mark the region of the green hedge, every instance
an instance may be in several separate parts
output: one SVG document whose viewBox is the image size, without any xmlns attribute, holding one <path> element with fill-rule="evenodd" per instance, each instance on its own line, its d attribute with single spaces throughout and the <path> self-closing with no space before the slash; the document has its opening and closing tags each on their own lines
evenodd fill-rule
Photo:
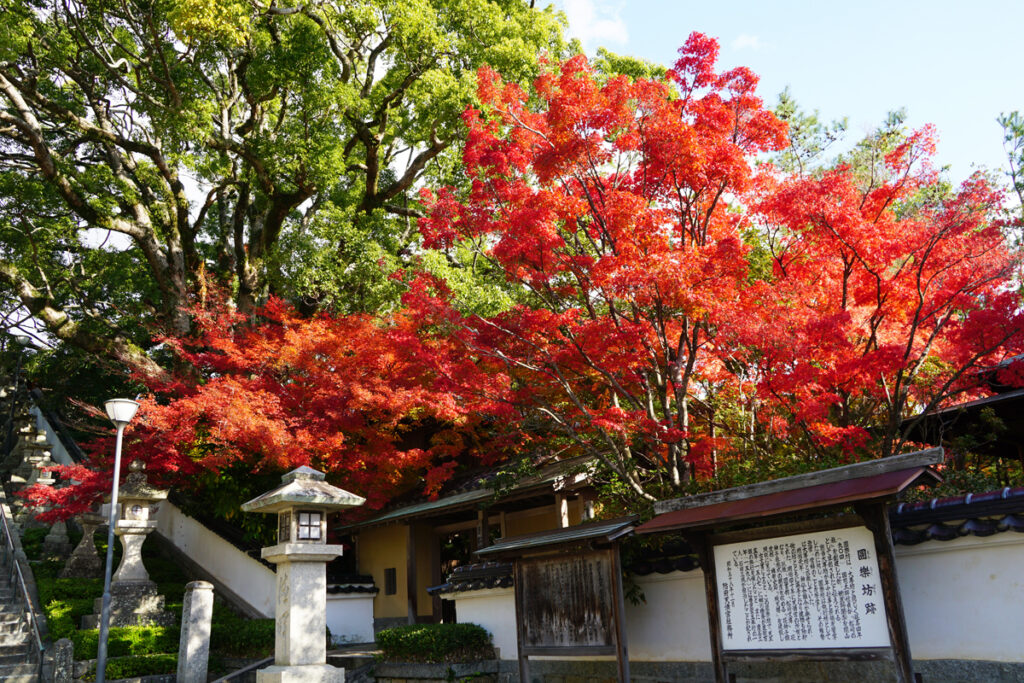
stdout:
<svg viewBox="0 0 1024 683">
<path fill-rule="evenodd" d="M 39 580 L 37 575 L 37 585 L 40 600 L 44 605 L 55 599 L 93 599 L 102 595 L 103 585 L 103 579 L 57 578 Z"/>
<path fill-rule="evenodd" d="M 254 657 L 266 656 L 273 651 L 275 636 L 275 619 L 260 619 L 256 620 L 241 618 L 225 610 L 216 610 L 211 628 L 211 649 L 233 656 Z"/>
<path fill-rule="evenodd" d="M 381 658 L 386 661 L 403 661 L 435 663 L 492 659 L 494 655 L 490 634 L 478 624 L 456 623 L 454 624 L 431 624 L 411 625 L 382 630 L 377 635 L 377 644 L 382 652 Z"/>
<path fill-rule="evenodd" d="M 152 675 L 177 673 L 177 654 L 154 654 L 156 655 L 133 656 L 107 660 L 106 670 L 106 680 L 112 680 Z M 84 676 L 82 680 L 95 681 L 95 669 Z"/>
<path fill-rule="evenodd" d="M 89 598 L 62 600 L 54 599 L 47 601 L 41 597 L 41 601 L 44 606 L 44 611 L 47 621 L 47 626 L 51 639 L 70 638 L 78 631 L 82 616 L 93 613 L 94 600 Z"/>
<path fill-rule="evenodd" d="M 180 629 L 173 627 L 142 626 L 144 627 L 117 627 L 109 629 L 108 640 L 108 654 L 112 657 L 153 655 L 164 653 L 176 653 L 179 647 Z M 97 655 L 98 638 L 99 630 L 75 631 L 70 637 L 74 645 L 75 658 L 79 660 L 95 659 Z"/>
</svg>

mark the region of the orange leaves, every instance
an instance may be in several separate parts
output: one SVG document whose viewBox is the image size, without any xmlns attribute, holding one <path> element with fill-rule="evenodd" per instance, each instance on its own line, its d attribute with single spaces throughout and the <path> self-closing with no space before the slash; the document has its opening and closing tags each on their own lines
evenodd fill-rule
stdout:
<svg viewBox="0 0 1024 683">
<path fill-rule="evenodd" d="M 261 312 L 258 323 L 242 323 L 229 313 L 204 317 L 197 337 L 174 342 L 202 380 L 182 390 L 157 387 L 158 394 L 145 401 L 142 424 L 133 431 L 132 452 L 151 461 L 151 471 L 191 473 L 220 469 L 238 461 L 255 470 L 281 470 L 305 464 L 324 469 L 342 486 L 367 497 L 370 507 L 378 507 L 395 494 L 417 485 L 429 467 L 428 489 L 435 491 L 453 470 L 456 460 L 472 453 L 480 438 L 466 439 L 459 435 L 475 430 L 479 422 L 465 397 L 452 391 L 484 375 L 466 360 L 453 340 L 432 336 L 410 314 L 401 312 L 388 317 L 362 315 L 301 317 L 281 302 L 273 299 Z M 422 290 L 424 306 L 430 295 Z"/>
<path fill-rule="evenodd" d="M 634 452 L 644 461 L 679 470 L 702 427 L 692 427 L 690 402 L 724 377 L 716 334 L 734 315 L 747 279 L 746 248 L 727 202 L 738 200 L 753 176 L 750 154 L 782 145 L 785 128 L 753 93 L 757 78 L 743 68 L 720 74 L 714 68 L 717 44 L 703 35 L 692 35 L 667 82 L 596 77 L 582 55 L 546 72 L 536 81 L 532 100 L 520 91 L 503 85 L 491 70 L 479 74 L 481 111 L 467 113 L 470 131 L 463 158 L 474 183 L 460 196 L 451 188 L 427 198 L 428 216 L 419 225 L 428 246 L 449 248 L 459 239 L 477 247 L 522 295 L 523 304 L 491 319 L 448 320 L 461 326 L 464 341 L 475 354 L 503 365 L 514 387 L 518 408 L 579 447 L 612 452 L 613 469 L 628 478 L 636 464 L 627 453 Z"/>
<path fill-rule="evenodd" d="M 851 168 L 839 167 L 825 172 L 820 178 L 789 177 L 763 193 L 755 204 L 761 223 L 774 237 L 774 277 L 769 291 L 753 290 L 760 314 L 785 333 L 785 342 L 759 346 L 757 333 L 745 337 L 744 343 L 758 350 L 758 374 L 762 391 L 773 398 L 776 408 L 806 427 L 819 446 L 847 451 L 867 444 L 864 427 L 874 426 L 881 455 L 900 448 L 899 420 L 915 412 L 941 406 L 978 382 L 979 370 L 1019 351 L 1024 341 L 1024 323 L 1010 281 L 1013 259 L 993 217 L 1000 196 L 977 175 L 956 191 L 943 194 L 927 161 L 934 146 L 934 131 L 927 129 L 911 134 L 885 159 L 891 174 L 865 187 Z"/>
</svg>

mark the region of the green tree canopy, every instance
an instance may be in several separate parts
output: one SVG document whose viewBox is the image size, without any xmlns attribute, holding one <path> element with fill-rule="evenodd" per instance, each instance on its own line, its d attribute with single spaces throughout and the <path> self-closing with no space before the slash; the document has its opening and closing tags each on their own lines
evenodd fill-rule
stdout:
<svg viewBox="0 0 1024 683">
<path fill-rule="evenodd" d="M 475 69 L 486 62 L 513 80 L 535 76 L 540 55 L 563 51 L 560 16 L 518 0 L 383 0 L 247 3 L 236 0 L 65 0 L 52 4 L 29 0 L 0 0 L 5 19 L 0 36 L 0 304 L 6 313 L 23 306 L 55 339 L 151 375 L 163 370 L 145 348 L 156 331 L 180 335 L 190 330 L 189 307 L 204 303 L 208 286 L 221 286 L 246 313 L 275 291 L 310 308 L 371 311 L 394 299 L 396 285 L 387 277 L 411 257 L 418 208 L 413 191 L 425 176 L 458 182 L 453 150 L 462 133 L 461 114 L 475 94 Z"/>
</svg>

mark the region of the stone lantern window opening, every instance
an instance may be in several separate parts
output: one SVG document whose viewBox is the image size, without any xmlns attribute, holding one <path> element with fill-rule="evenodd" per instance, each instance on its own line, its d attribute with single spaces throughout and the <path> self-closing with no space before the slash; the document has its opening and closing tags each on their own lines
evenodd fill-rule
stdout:
<svg viewBox="0 0 1024 683">
<path fill-rule="evenodd" d="M 297 523 L 297 540 L 302 541 L 319 541 L 323 538 L 322 527 L 324 521 L 323 514 L 319 511 L 299 511 Z"/>
<path fill-rule="evenodd" d="M 290 542 L 292 537 L 291 530 L 291 510 L 284 510 L 279 513 L 278 540 L 279 543 L 285 543 Z"/>
</svg>

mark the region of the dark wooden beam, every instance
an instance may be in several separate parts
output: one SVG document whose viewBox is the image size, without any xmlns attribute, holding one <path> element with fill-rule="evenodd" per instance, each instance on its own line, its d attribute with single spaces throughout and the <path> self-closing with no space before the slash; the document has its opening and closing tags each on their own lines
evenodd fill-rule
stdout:
<svg viewBox="0 0 1024 683">
<path fill-rule="evenodd" d="M 622 569 L 619 545 L 617 542 L 609 551 L 613 577 L 613 589 L 614 633 L 616 645 L 616 654 L 618 669 L 618 683 L 630 683 L 630 672 L 625 624 L 624 590 L 622 584 Z"/>
<path fill-rule="evenodd" d="M 723 656 L 723 645 L 721 633 L 719 606 L 717 587 L 717 579 L 714 562 L 713 545 L 710 538 L 704 534 L 687 534 L 685 538 L 688 544 L 695 550 L 704 575 L 706 599 L 712 656 L 712 665 L 716 683 L 728 683 L 728 675 L 726 662 Z"/>
</svg>

